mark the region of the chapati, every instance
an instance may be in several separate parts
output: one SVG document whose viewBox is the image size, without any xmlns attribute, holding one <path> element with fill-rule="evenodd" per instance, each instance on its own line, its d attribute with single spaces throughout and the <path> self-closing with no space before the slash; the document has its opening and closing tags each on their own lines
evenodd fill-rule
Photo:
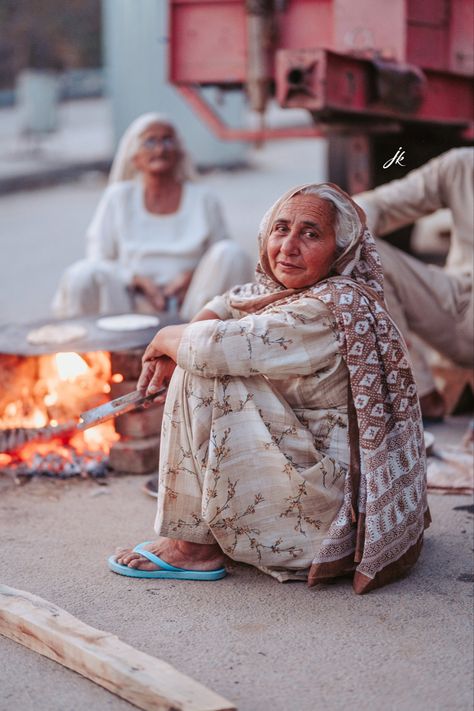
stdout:
<svg viewBox="0 0 474 711">
<path fill-rule="evenodd" d="M 49 324 L 33 330 L 28 333 L 26 338 L 28 342 L 35 345 L 44 344 L 62 344 L 66 342 L 80 339 L 87 335 L 87 329 L 83 326 L 77 324 L 67 323 Z"/>
</svg>

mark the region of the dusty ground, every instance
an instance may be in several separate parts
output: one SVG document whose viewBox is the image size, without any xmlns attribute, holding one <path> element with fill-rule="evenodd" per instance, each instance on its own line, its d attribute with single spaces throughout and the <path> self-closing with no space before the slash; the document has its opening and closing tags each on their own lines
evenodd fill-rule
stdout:
<svg viewBox="0 0 474 711">
<path fill-rule="evenodd" d="M 241 711 L 308 711 L 346 708 L 466 711 L 472 708 L 472 530 L 473 516 L 465 510 L 469 497 L 431 496 L 434 524 L 428 532 L 421 561 L 409 578 L 363 597 L 356 596 L 347 581 L 309 591 L 303 583 L 280 584 L 256 570 L 238 565 L 220 582 L 134 581 L 109 573 L 104 561 L 117 544 L 132 544 L 151 537 L 155 503 L 141 492 L 142 477 L 112 478 L 104 488 L 91 481 L 56 482 L 39 479 L 21 488 L 6 478 L 0 479 L 0 537 L 1 541 L 0 580 L 5 584 L 33 592 L 59 605 L 92 626 L 112 632 L 136 648 L 167 661 L 233 701 Z M 1 711 L 124 710 L 132 706 L 68 670 L 8 640 L 0 638 Z"/>
</svg>

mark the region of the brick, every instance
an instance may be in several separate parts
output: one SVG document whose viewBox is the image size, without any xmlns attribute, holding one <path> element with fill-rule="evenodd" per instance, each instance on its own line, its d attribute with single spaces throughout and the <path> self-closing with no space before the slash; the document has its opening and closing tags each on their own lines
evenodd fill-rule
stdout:
<svg viewBox="0 0 474 711">
<path fill-rule="evenodd" d="M 141 360 L 145 349 L 128 349 L 130 350 L 110 352 L 111 362 L 112 374 L 121 373 L 125 380 L 138 380 L 141 370 Z"/>
<path fill-rule="evenodd" d="M 136 440 L 124 440 L 114 443 L 111 448 L 109 456 L 109 464 L 117 472 L 133 474 L 145 474 L 154 472 L 158 470 L 160 437 L 151 437 L 146 439 Z"/>
<path fill-rule="evenodd" d="M 145 409 L 141 409 L 130 412 L 120 416 L 115 419 L 115 428 L 117 433 L 124 437 L 135 439 L 140 439 L 159 436 L 161 431 L 161 427 L 163 415 L 163 404 L 158 404 Z"/>
</svg>

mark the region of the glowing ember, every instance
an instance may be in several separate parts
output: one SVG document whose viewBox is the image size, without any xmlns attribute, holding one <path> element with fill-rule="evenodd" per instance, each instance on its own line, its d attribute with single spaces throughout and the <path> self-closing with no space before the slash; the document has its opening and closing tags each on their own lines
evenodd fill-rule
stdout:
<svg viewBox="0 0 474 711">
<path fill-rule="evenodd" d="M 57 436 L 47 441 L 30 441 L 14 452 L 0 453 L 0 469 L 7 469 L 22 477 L 40 473 L 63 477 L 78 475 L 87 476 L 104 476 L 111 444 L 119 438 L 111 421 L 82 432 L 61 431 L 61 425 L 78 421 L 80 412 L 105 403 L 109 398 L 111 374 L 109 353 L 96 352 L 86 354 L 63 353 L 24 360 L 29 362 L 19 372 L 28 370 L 31 382 L 26 382 L 24 377 L 18 376 L 18 382 L 8 382 L 8 386 L 0 396 L 0 430 L 19 428 L 59 427 Z"/>
<path fill-rule="evenodd" d="M 11 456 L 5 453 L 0 453 L 0 469 L 5 468 L 9 465 L 12 460 Z"/>
<path fill-rule="evenodd" d="M 32 418 L 32 422 L 33 426 L 37 428 L 46 426 L 47 422 L 47 418 L 45 414 L 39 410 L 38 409 L 33 412 Z"/>
<path fill-rule="evenodd" d="M 49 407 L 53 405 L 57 402 L 57 393 L 48 393 L 48 395 L 47 393 L 43 399 L 45 404 L 45 405 Z"/>
<path fill-rule="evenodd" d="M 120 383 L 123 382 L 124 378 L 124 377 L 122 374 L 118 373 L 114 374 L 111 377 L 112 382 L 116 383 Z"/>
</svg>

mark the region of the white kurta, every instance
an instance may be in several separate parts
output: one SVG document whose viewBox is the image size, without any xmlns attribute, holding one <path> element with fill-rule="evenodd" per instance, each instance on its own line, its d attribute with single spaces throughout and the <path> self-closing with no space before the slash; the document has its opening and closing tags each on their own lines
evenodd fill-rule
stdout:
<svg viewBox="0 0 474 711">
<path fill-rule="evenodd" d="M 176 212 L 168 215 L 159 215 L 148 212 L 144 204 L 144 193 L 141 181 L 134 180 L 113 184 L 107 188 L 87 231 L 86 255 L 89 260 L 112 260 L 118 262 L 125 283 L 129 283 L 133 275 L 150 276 L 159 284 L 165 284 L 183 272 L 195 268 L 206 250 L 217 241 L 229 237 L 218 201 L 205 187 L 190 183 L 184 183 L 180 206 Z"/>
<path fill-rule="evenodd" d="M 107 188 L 98 206 L 87 232 L 86 258 L 70 266 L 63 275 L 53 302 L 53 310 L 56 316 L 64 318 L 127 311 L 150 311 L 148 300 L 136 298 L 128 288 L 134 275 L 151 277 L 157 284 L 164 285 L 186 270 L 195 270 L 180 313 L 183 319 L 190 320 L 211 297 L 251 278 L 251 270 L 248 257 L 236 243 L 229 239 L 220 206 L 214 195 L 206 187 L 185 182 L 179 210 L 169 215 L 157 215 L 145 210 L 143 186 L 138 179 L 114 184 Z"/>
</svg>

